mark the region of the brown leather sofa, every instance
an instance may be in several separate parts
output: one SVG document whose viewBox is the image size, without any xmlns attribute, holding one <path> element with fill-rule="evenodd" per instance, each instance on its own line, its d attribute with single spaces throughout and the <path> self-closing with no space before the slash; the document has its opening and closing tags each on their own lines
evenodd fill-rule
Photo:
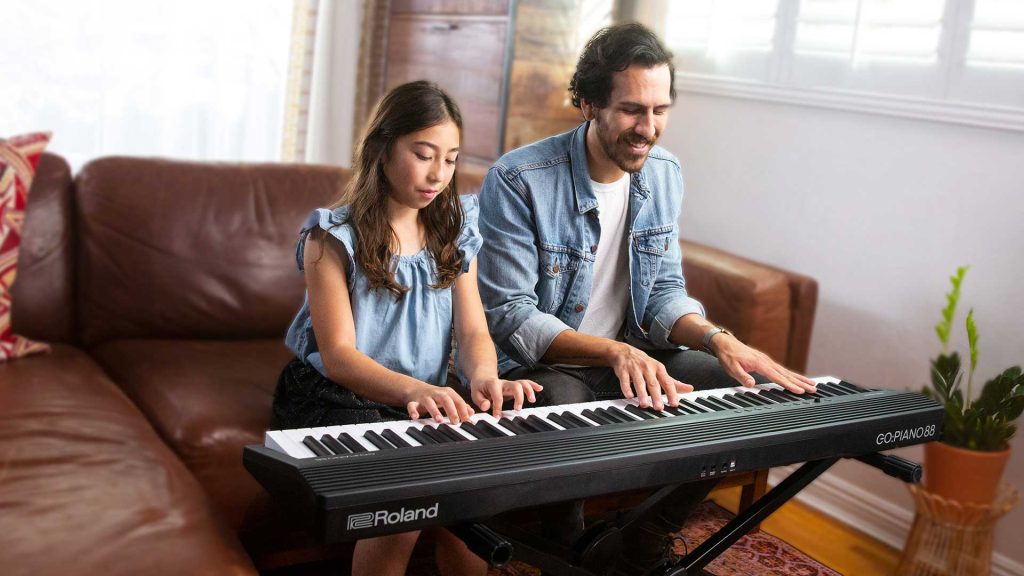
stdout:
<svg viewBox="0 0 1024 576">
<path fill-rule="evenodd" d="M 41 161 L 29 201 L 17 280 L 13 290 L 15 332 L 52 343 L 53 353 L 0 363 L 0 570 L 11 575 L 84 574 L 246 574 L 316 558 L 328 552 L 292 526 L 242 466 L 242 446 L 262 442 L 277 376 L 291 354 L 283 345 L 283 333 L 302 300 L 303 279 L 294 266 L 296 230 L 312 208 L 332 202 L 347 179 L 346 170 L 311 165 L 198 163 L 122 157 L 103 158 L 87 164 L 74 179 L 64 159 L 48 153 Z M 797 369 L 804 370 L 816 299 L 814 280 L 686 242 L 686 276 L 693 293 L 703 300 L 712 319 L 731 328 L 738 336 Z M 460 180 L 464 192 L 479 186 L 478 177 Z"/>
</svg>

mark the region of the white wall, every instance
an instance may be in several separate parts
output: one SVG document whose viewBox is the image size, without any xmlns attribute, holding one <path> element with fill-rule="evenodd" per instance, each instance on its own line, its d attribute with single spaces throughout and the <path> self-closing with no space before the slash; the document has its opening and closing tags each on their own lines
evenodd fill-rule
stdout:
<svg viewBox="0 0 1024 576">
<path fill-rule="evenodd" d="M 1007 367 L 1024 362 L 1024 133 L 681 92 L 661 144 L 681 158 L 687 187 L 682 224 L 682 236 L 816 277 L 821 287 L 808 371 L 813 375 L 835 375 L 867 386 L 917 390 L 927 381 L 929 360 L 940 349 L 933 327 L 939 319 L 949 277 L 961 263 L 972 265 L 964 284 L 955 342 L 965 351 L 962 321 L 968 307 L 973 307 L 980 336 L 976 386 Z M 856 487 L 896 506 L 889 515 L 899 519 L 894 546 L 903 545 L 913 505 L 902 484 L 861 463 L 845 462 L 821 479 L 834 485 Z M 1024 528 L 1024 508 L 1018 507 L 1000 522 L 996 545 L 996 573 L 1024 572 L 1024 550 L 1018 544 Z M 1024 442 L 1019 437 L 1005 479 L 1024 489 Z M 901 455 L 920 461 L 920 449 L 906 449 Z"/>
</svg>

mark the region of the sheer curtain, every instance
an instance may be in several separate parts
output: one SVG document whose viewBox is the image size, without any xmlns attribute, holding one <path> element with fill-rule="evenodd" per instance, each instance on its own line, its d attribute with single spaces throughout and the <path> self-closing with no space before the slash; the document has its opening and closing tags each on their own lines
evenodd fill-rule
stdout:
<svg viewBox="0 0 1024 576">
<path fill-rule="evenodd" d="M 273 161 L 281 156 L 293 2 L 281 0 L 176 0 L 172 2 L 140 2 L 133 0 L 37 0 L 0 3 L 0 19 L 5 25 L 0 40 L 0 54 L 5 54 L 0 74 L 0 137 L 28 131 L 49 130 L 55 134 L 49 149 L 66 157 L 75 169 L 94 157 L 116 154 L 222 160 Z"/>
</svg>

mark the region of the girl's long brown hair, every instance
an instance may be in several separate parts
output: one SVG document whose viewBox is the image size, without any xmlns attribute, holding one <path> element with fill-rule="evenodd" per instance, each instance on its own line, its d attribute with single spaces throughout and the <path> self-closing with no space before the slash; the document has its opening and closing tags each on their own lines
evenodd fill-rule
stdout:
<svg viewBox="0 0 1024 576">
<path fill-rule="evenodd" d="M 367 126 L 356 154 L 354 173 L 339 201 L 332 208 L 349 205 L 348 223 L 355 229 L 358 246 L 354 257 L 374 289 L 384 288 L 400 299 L 409 288 L 396 282 L 391 263 L 395 255 L 392 247 L 398 244 L 396 236 L 387 219 L 385 209 L 390 187 L 384 172 L 384 165 L 392 152 L 394 144 L 399 137 L 450 121 L 454 123 L 462 135 L 462 116 L 455 102 L 435 84 L 425 81 L 415 81 L 395 87 L 378 102 Z M 419 218 L 425 227 L 427 248 L 436 265 L 437 281 L 431 288 L 447 288 L 452 286 L 462 266 L 462 256 L 455 245 L 463 224 L 464 215 L 457 191 L 457 169 L 448 185 L 426 208 L 419 210 Z"/>
</svg>

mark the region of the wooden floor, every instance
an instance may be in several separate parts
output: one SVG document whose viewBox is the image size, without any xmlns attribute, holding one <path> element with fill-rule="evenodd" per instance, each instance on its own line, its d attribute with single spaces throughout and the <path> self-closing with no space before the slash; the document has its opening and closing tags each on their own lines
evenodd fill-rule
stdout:
<svg viewBox="0 0 1024 576">
<path fill-rule="evenodd" d="M 821 563 L 838 572 L 849 576 L 894 574 L 898 563 L 900 551 L 843 524 L 795 500 L 791 500 L 762 523 L 762 529 L 790 544 Z M 711 497 L 720 505 L 735 513 L 739 499 L 739 487 L 715 491 Z"/>
</svg>

